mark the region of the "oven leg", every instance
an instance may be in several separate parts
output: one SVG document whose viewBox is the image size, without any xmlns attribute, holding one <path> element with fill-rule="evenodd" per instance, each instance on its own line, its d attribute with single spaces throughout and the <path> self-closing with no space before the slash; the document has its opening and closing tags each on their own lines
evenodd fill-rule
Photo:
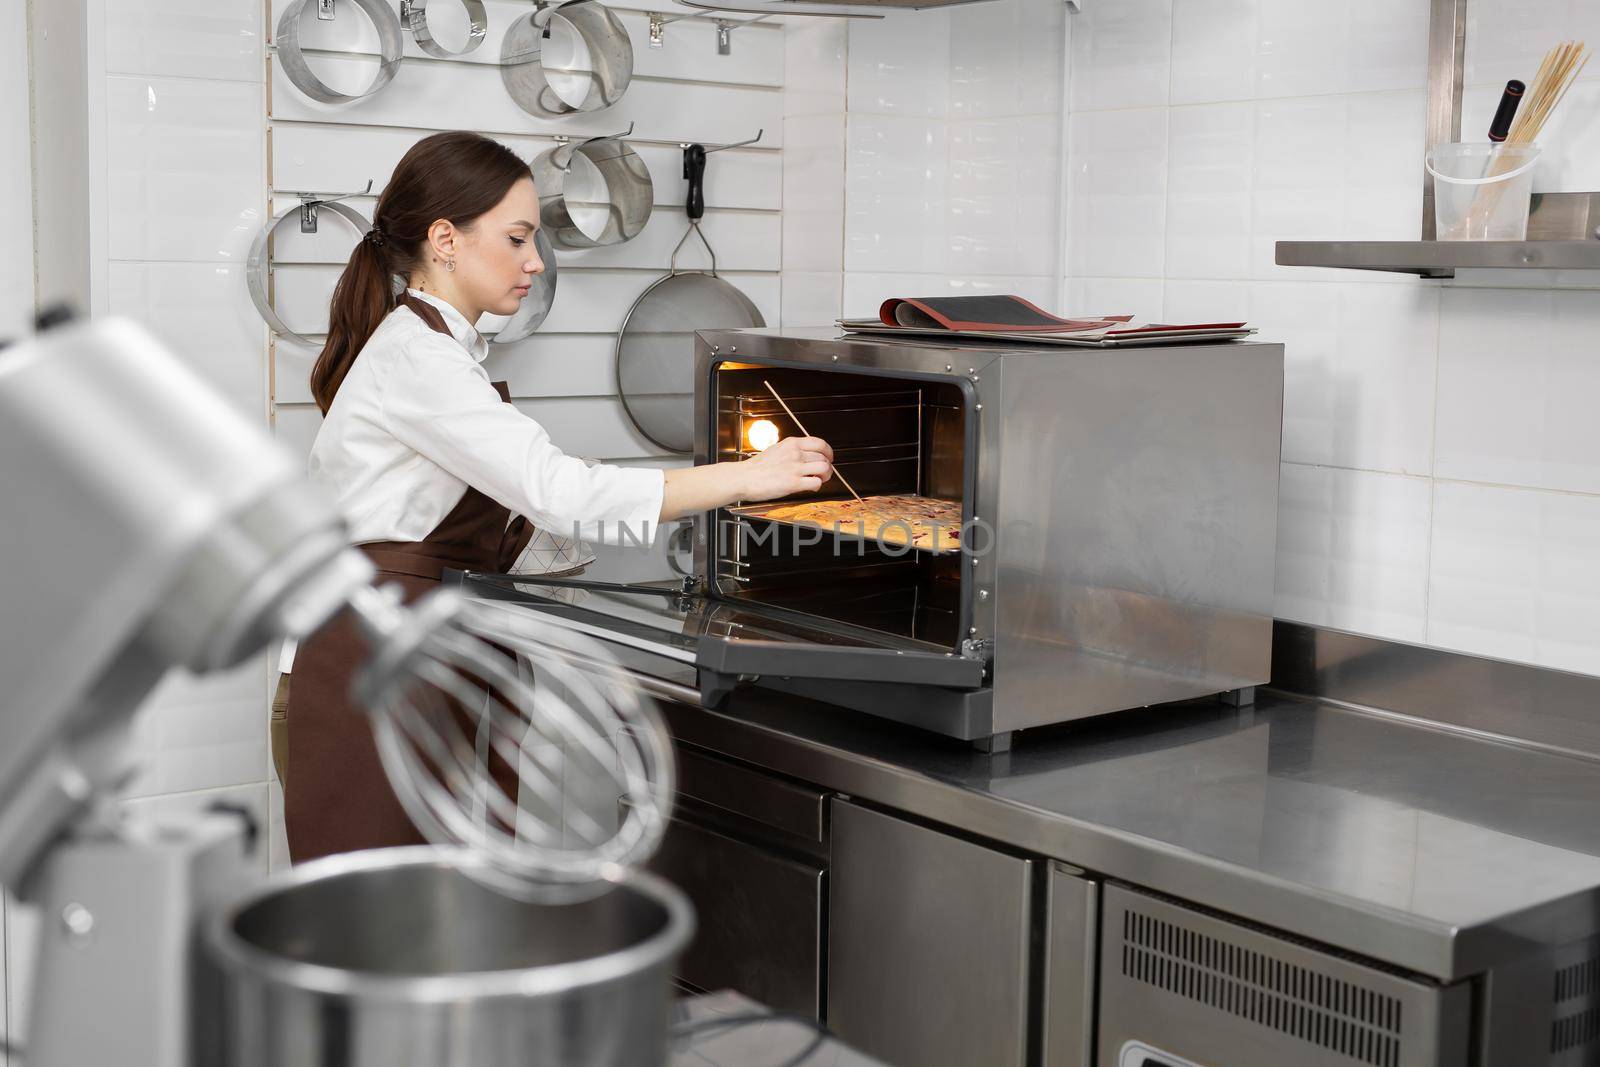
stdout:
<svg viewBox="0 0 1600 1067">
<path fill-rule="evenodd" d="M 986 738 L 977 739 L 972 742 L 975 749 L 986 754 L 1001 754 L 1009 752 L 1012 746 L 1013 731 L 1005 731 Z"/>
<path fill-rule="evenodd" d="M 1251 686 L 1224 692 L 1219 694 L 1219 698 L 1222 703 L 1230 706 L 1239 707 L 1253 706 L 1255 702 L 1255 686 Z"/>
</svg>

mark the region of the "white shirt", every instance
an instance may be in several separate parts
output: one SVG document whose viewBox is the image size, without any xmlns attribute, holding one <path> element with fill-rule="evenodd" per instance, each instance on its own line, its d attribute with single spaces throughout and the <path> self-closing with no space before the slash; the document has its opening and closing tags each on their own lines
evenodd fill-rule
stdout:
<svg viewBox="0 0 1600 1067">
<path fill-rule="evenodd" d="M 413 289 L 408 292 L 440 310 L 451 337 L 434 331 L 407 307 L 394 308 L 366 343 L 340 387 L 312 446 L 308 468 L 310 478 L 332 490 L 349 524 L 353 543 L 423 540 L 458 503 L 469 485 L 545 531 L 613 544 L 620 542 L 619 524 L 625 524 L 635 538 L 657 522 L 663 501 L 664 475 L 660 469 L 591 465 L 558 449 L 540 424 L 502 401 L 482 364 L 489 345 L 449 303 Z"/>
<path fill-rule="evenodd" d="M 551 534 L 617 544 L 625 527 L 632 537 L 648 544 L 663 505 L 664 473 L 659 469 L 591 465 L 556 448 L 542 425 L 501 400 L 482 364 L 488 353 L 487 343 L 453 305 L 412 288 L 409 294 L 438 308 L 451 335 L 438 334 L 406 306 L 393 309 L 363 347 L 339 389 L 312 446 L 308 466 L 310 479 L 332 491 L 356 544 L 378 541 L 421 542 L 456 505 L 470 486 Z M 288 670 L 294 647 L 286 645 L 279 669 Z"/>
</svg>

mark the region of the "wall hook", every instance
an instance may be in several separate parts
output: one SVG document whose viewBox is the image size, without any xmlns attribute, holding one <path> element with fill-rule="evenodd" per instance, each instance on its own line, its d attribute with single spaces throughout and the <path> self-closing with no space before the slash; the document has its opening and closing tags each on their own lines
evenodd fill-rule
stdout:
<svg viewBox="0 0 1600 1067">
<path fill-rule="evenodd" d="M 318 207 L 322 204 L 336 202 L 356 197 L 370 195 L 374 182 L 370 178 L 363 190 L 355 191 L 332 195 L 325 195 L 313 193 L 294 193 L 301 201 L 300 214 L 300 229 L 302 233 L 313 234 L 318 233 Z"/>
<path fill-rule="evenodd" d="M 746 140 L 734 143 L 712 146 L 703 146 L 707 154 L 734 148 L 744 147 L 759 142 L 764 134 L 764 128 L 759 130 L 755 136 Z M 686 150 L 691 146 L 692 142 L 680 142 L 679 147 Z"/>
<path fill-rule="evenodd" d="M 611 139 L 622 140 L 630 137 L 633 133 L 636 125 L 636 121 L 630 121 L 628 128 L 624 131 L 616 134 L 586 136 L 579 139 L 586 141 L 604 139 Z M 573 139 L 571 135 L 561 134 L 554 134 L 551 139 L 562 144 L 570 143 Z"/>
<path fill-rule="evenodd" d="M 649 47 L 658 49 L 663 47 L 664 41 L 664 27 L 675 22 L 694 17 L 690 15 L 678 15 L 670 18 L 659 12 L 649 12 Z"/>
</svg>

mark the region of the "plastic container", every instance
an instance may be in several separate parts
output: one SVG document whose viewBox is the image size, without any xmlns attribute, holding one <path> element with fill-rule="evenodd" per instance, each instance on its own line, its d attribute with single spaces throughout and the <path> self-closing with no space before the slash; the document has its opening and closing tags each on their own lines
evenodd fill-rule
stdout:
<svg viewBox="0 0 1600 1067">
<path fill-rule="evenodd" d="M 1444 143 L 1429 150 L 1425 166 L 1434 179 L 1436 234 L 1437 240 L 1524 240 L 1526 236 L 1534 169 L 1541 151 L 1535 145 L 1513 145 L 1486 143 Z"/>
</svg>

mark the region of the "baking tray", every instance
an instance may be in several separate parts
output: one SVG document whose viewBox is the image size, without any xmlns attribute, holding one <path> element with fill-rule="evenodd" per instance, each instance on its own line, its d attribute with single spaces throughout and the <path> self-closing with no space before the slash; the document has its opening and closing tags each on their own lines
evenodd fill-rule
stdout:
<svg viewBox="0 0 1600 1067">
<path fill-rule="evenodd" d="M 871 536 L 846 529 L 836 529 L 812 521 L 770 517 L 767 513 L 778 508 L 792 506 L 796 501 L 785 501 L 744 505 L 726 508 L 727 513 L 739 519 L 757 519 L 778 525 L 819 530 L 843 540 L 880 544 L 893 548 L 904 548 L 911 551 L 933 555 L 948 555 L 959 554 L 961 547 L 956 529 L 939 527 L 938 547 L 906 544 L 896 540 L 891 536 Z M 941 499 L 937 498 L 920 498 L 913 494 L 894 494 L 909 499 Z M 888 531 L 892 535 L 901 532 L 899 527 L 890 526 Z"/>
</svg>

